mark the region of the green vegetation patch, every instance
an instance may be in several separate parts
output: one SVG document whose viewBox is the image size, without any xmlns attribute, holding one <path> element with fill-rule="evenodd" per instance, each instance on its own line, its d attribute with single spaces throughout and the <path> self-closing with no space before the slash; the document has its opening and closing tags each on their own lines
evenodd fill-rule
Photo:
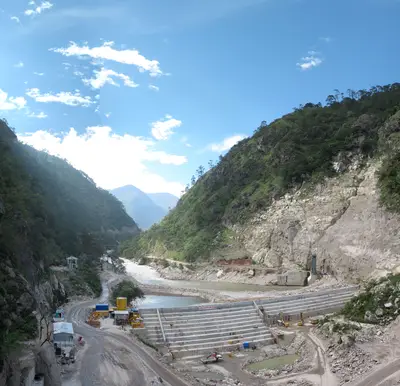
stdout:
<svg viewBox="0 0 400 386">
<path fill-rule="evenodd" d="M 133 300 L 139 298 L 143 298 L 144 294 L 142 290 L 133 282 L 128 280 L 123 280 L 112 289 L 109 301 L 110 303 L 115 305 L 117 297 L 126 297 L 129 305 Z"/>
<path fill-rule="evenodd" d="M 387 277 L 376 280 L 370 281 L 359 295 L 353 298 L 346 304 L 341 313 L 343 315 L 350 320 L 360 322 L 385 325 L 396 319 L 400 311 L 400 274 L 396 275 L 390 275 Z"/>
<path fill-rule="evenodd" d="M 66 161 L 35 149 L 19 142 L 14 132 L 5 120 L 0 120 L 0 316 L 0 373 L 8 352 L 20 342 L 36 335 L 38 331 L 32 312 L 37 308 L 33 287 L 50 280 L 50 265 L 66 265 L 66 257 L 71 255 L 79 258 L 79 268 L 73 280 L 78 293 L 89 286 L 95 295 L 101 294 L 101 287 L 98 272 L 98 259 L 104 251 L 118 245 L 119 241 L 131 236 L 139 230 L 134 222 L 126 213 L 121 202 L 108 192 L 99 188 L 85 173 L 75 169 Z M 50 308 L 46 311 L 50 315 L 56 306 L 63 301 L 61 291 L 56 289 L 52 294 L 46 293 Z"/>
</svg>

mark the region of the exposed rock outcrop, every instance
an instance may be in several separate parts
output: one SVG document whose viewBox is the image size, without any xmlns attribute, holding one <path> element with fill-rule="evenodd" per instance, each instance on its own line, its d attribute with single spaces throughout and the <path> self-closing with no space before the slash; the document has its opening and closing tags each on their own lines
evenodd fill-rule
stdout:
<svg viewBox="0 0 400 386">
<path fill-rule="evenodd" d="M 342 276 L 348 279 L 355 277 L 365 277 L 377 271 L 390 271 L 400 264 L 400 245 L 397 240 L 400 229 L 400 216 L 389 212 L 382 208 L 379 202 L 379 194 L 376 171 L 379 167 L 379 161 L 370 162 L 363 166 L 357 158 L 350 163 L 339 168 L 347 167 L 347 171 L 335 178 L 328 179 L 311 190 L 304 187 L 293 194 L 287 194 L 281 199 L 275 201 L 268 210 L 257 215 L 244 226 L 235 226 L 234 230 L 241 236 L 241 241 L 254 260 L 271 267 L 293 267 L 310 268 L 311 253 L 317 253 L 317 266 L 319 270 Z"/>
</svg>

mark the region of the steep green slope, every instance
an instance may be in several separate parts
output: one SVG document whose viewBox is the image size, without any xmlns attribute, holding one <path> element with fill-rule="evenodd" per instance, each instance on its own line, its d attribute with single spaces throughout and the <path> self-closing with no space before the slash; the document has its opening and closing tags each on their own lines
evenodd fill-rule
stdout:
<svg viewBox="0 0 400 386">
<path fill-rule="evenodd" d="M 98 189 L 92 180 L 83 173 L 75 169 L 65 161 L 34 149 L 20 143 L 5 121 L 0 120 L 0 323 L 0 373 L 2 366 L 2 359 L 8 350 L 13 347 L 17 341 L 34 336 L 37 332 L 37 323 L 32 311 L 37 309 L 40 290 L 39 286 L 50 281 L 51 274 L 49 267 L 54 264 L 65 264 L 65 258 L 69 255 L 79 256 L 88 279 L 93 278 L 100 253 L 127 237 L 138 232 L 136 224 L 125 212 L 121 203 L 105 190 Z M 62 300 L 56 288 L 55 292 L 47 293 L 50 306 Z"/>
<path fill-rule="evenodd" d="M 244 222 L 257 211 L 267 208 L 271 201 L 306 183 L 312 184 L 327 176 L 334 176 L 337 172 L 334 167 L 335 156 L 349 152 L 367 157 L 384 153 L 386 157 L 380 177 L 383 203 L 393 210 L 400 210 L 399 185 L 399 135 L 400 83 L 355 92 L 349 89 L 347 98 L 337 90 L 335 95 L 328 96 L 326 105 L 308 103 L 296 109 L 291 113 L 269 124 L 263 122 L 251 138 L 244 139 L 230 150 L 215 167 L 203 175 L 199 173 L 198 180 L 179 201 L 177 207 L 157 225 L 124 245 L 124 253 L 126 257 L 140 256 L 147 253 L 153 253 L 179 259 L 194 260 L 208 257 L 213 250 L 227 243 L 230 224 Z"/>
</svg>

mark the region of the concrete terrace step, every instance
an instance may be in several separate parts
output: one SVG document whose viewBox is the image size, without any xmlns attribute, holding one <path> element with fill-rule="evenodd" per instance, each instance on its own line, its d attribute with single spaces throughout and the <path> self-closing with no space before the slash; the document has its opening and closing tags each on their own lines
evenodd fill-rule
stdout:
<svg viewBox="0 0 400 386">
<path fill-rule="evenodd" d="M 252 337 L 260 336 L 264 336 L 269 335 L 272 339 L 272 334 L 266 329 L 261 329 L 257 331 L 246 331 L 241 333 L 239 332 L 232 333 L 231 335 L 227 333 L 216 335 L 205 336 L 203 335 L 199 337 L 193 336 L 190 337 L 186 336 L 168 337 L 167 340 L 170 344 L 178 345 L 189 345 L 192 343 L 204 343 L 208 342 L 213 343 L 216 341 L 227 340 L 227 341 L 232 340 L 243 339 L 247 336 L 254 336 Z M 162 338 L 157 342 L 163 344 Z"/>
<path fill-rule="evenodd" d="M 255 317 L 241 320 L 222 320 L 222 324 L 220 320 L 214 320 L 200 321 L 192 323 L 172 323 L 172 327 L 170 323 L 163 323 L 164 331 L 170 331 L 173 329 L 192 330 L 192 331 L 200 329 L 204 331 L 205 327 L 207 330 L 214 329 L 218 329 L 224 327 L 229 328 L 233 326 L 237 326 L 252 325 L 252 326 L 259 325 L 263 325 L 263 322 L 259 316 Z M 150 330 L 154 330 L 161 327 L 159 324 L 148 324 L 147 326 L 145 321 L 145 326 Z"/>
<path fill-rule="evenodd" d="M 211 302 L 209 308 L 201 309 L 194 311 L 190 310 L 177 312 L 171 312 L 167 309 L 163 309 L 162 314 L 169 317 L 192 316 L 194 316 L 200 313 L 205 314 L 213 314 L 218 312 L 235 313 L 251 312 L 254 308 L 254 304 L 252 303 L 249 305 L 240 306 L 236 306 L 235 303 L 232 303 L 232 307 L 228 308 L 220 308 L 214 307 Z"/>
<path fill-rule="evenodd" d="M 261 339 L 267 340 L 271 339 L 273 341 L 272 335 L 268 333 L 263 335 L 253 335 L 243 336 L 239 338 L 229 338 L 217 341 L 186 344 L 173 344 L 168 347 L 173 351 L 177 349 L 183 349 L 194 350 L 200 348 L 206 348 L 206 347 L 210 348 L 222 346 L 229 345 L 229 341 L 240 341 L 238 342 L 233 342 L 232 344 L 241 342 L 246 341 L 252 342 L 255 340 L 263 340 Z"/>
<path fill-rule="evenodd" d="M 169 323 L 178 324 L 183 324 L 181 323 L 189 324 L 204 323 L 202 322 L 210 321 L 219 322 L 227 320 L 232 320 L 243 321 L 251 319 L 260 319 L 260 317 L 254 308 L 253 313 L 248 313 L 241 315 L 237 315 L 234 317 L 230 317 L 224 314 L 211 317 L 204 317 L 199 314 L 199 318 L 192 318 L 184 319 L 186 318 L 172 319 L 165 319 L 161 318 L 162 322 L 168 325 Z"/>
<path fill-rule="evenodd" d="M 195 318 L 199 316 L 199 315 L 211 317 L 215 315 L 223 314 L 225 315 L 234 317 L 236 315 L 245 315 L 255 311 L 255 308 L 253 304 L 252 307 L 247 307 L 243 308 L 237 307 L 226 309 L 226 308 L 211 310 L 201 310 L 193 312 L 169 313 L 164 311 L 160 313 L 161 318 L 165 318 L 169 319 L 174 318 L 174 319 L 185 318 Z M 155 315 L 149 316 L 152 318 L 157 317 L 156 313 Z"/>
<path fill-rule="evenodd" d="M 223 333 L 228 334 L 233 331 L 236 333 L 242 333 L 251 331 L 259 329 L 260 330 L 267 329 L 265 325 L 262 324 L 257 326 L 248 326 L 230 327 L 226 327 L 219 329 L 211 330 L 204 331 L 204 329 L 198 329 L 190 331 L 185 330 L 189 335 L 186 334 L 185 337 L 188 339 L 192 337 L 198 337 L 216 335 Z M 176 331 L 165 331 L 165 335 L 167 338 L 176 336 L 180 332 Z M 149 337 L 156 335 L 161 335 L 156 333 L 148 333 Z"/>
<path fill-rule="evenodd" d="M 258 324 L 262 322 L 258 315 L 256 315 L 247 318 L 247 319 L 234 320 L 225 322 L 226 319 L 216 319 L 210 320 L 209 319 L 203 320 L 199 320 L 191 322 L 186 322 L 182 321 L 182 323 L 172 323 L 172 328 L 190 327 L 203 326 L 204 328 L 208 328 L 220 324 L 222 320 L 223 320 L 225 325 L 234 324 L 242 324 L 245 320 L 247 324 L 254 323 Z M 164 329 L 168 329 L 170 326 L 169 322 L 163 322 Z"/>
<path fill-rule="evenodd" d="M 323 297 L 333 297 L 338 295 L 347 293 L 348 294 L 355 294 L 359 288 L 356 286 L 352 287 L 348 287 L 330 290 L 319 291 L 317 292 L 307 293 L 292 295 L 276 297 L 277 298 L 260 299 L 256 300 L 257 305 L 262 305 L 281 302 L 284 301 L 300 300 L 309 299 L 316 299 Z"/>
<path fill-rule="evenodd" d="M 200 355 L 208 353 L 211 351 L 216 350 L 222 353 L 227 353 L 232 351 L 236 348 L 242 346 L 242 341 L 237 343 L 208 347 L 195 349 L 183 348 L 179 350 L 172 350 L 176 358 L 177 357 L 200 356 Z M 273 344 L 275 340 L 271 339 L 257 339 L 252 341 L 252 343 L 259 344 Z"/>
<path fill-rule="evenodd" d="M 324 299 L 321 302 L 317 301 L 301 302 L 300 300 L 299 302 L 277 303 L 270 305 L 263 306 L 265 312 L 268 312 L 272 310 L 283 309 L 298 308 L 296 307 L 303 306 L 304 308 L 309 307 L 311 307 L 317 305 L 325 304 L 334 302 L 337 303 L 345 303 L 350 299 L 352 298 L 347 295 L 341 295 L 340 297 L 334 298 Z"/>
<path fill-rule="evenodd" d="M 230 319 L 236 319 L 245 318 L 251 315 L 259 315 L 254 306 L 252 310 L 241 313 L 234 313 L 218 312 L 211 314 L 204 314 L 200 312 L 196 315 L 173 317 L 168 316 L 160 315 L 162 321 L 165 322 L 176 321 L 174 322 L 183 321 L 192 321 L 202 319 L 204 320 L 209 319 L 221 318 Z M 144 317 L 145 320 L 149 322 L 159 322 L 158 317 Z"/>
<path fill-rule="evenodd" d="M 200 337 L 213 335 L 224 334 L 230 335 L 228 333 L 247 332 L 263 330 L 267 329 L 267 326 L 263 324 L 259 324 L 257 325 L 244 325 L 246 326 L 239 325 L 235 325 L 227 326 L 223 329 L 213 328 L 215 329 L 195 329 L 185 330 L 181 329 L 169 330 L 168 331 L 164 330 L 166 338 L 174 337 L 178 335 L 190 338 L 191 337 Z M 148 335 L 151 340 L 154 337 L 160 337 L 162 334 L 158 332 L 149 332 L 148 330 Z"/>
<path fill-rule="evenodd" d="M 317 308 L 320 309 L 327 308 L 331 308 L 332 306 L 336 306 L 340 308 L 344 306 L 345 302 L 341 301 L 336 301 L 332 300 L 334 301 L 325 302 L 322 304 L 317 303 L 310 305 L 299 305 L 288 307 L 277 307 L 274 309 L 265 310 L 264 313 L 268 315 L 279 315 L 280 313 L 287 314 L 289 313 L 292 314 L 303 312 L 306 312 Z"/>
</svg>

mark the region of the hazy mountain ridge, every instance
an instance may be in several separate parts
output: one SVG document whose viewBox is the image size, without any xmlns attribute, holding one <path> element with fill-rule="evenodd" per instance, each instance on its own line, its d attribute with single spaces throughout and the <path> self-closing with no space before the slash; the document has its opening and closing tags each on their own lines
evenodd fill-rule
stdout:
<svg viewBox="0 0 400 386">
<path fill-rule="evenodd" d="M 146 193 L 132 185 L 127 185 L 110 191 L 114 196 L 122 202 L 127 212 L 135 221 L 141 229 L 145 230 L 149 228 L 154 224 L 159 222 L 169 212 L 169 208 L 173 208 L 179 199 L 171 194 L 167 193 Z"/>
</svg>

